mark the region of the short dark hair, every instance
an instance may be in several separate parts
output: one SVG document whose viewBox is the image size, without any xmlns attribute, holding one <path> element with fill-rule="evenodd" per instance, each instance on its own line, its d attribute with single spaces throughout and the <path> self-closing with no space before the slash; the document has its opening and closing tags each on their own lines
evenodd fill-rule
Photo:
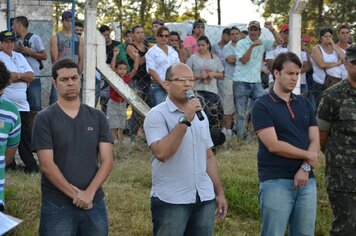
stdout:
<svg viewBox="0 0 356 236">
<path fill-rule="evenodd" d="M 332 36 L 333 34 L 333 32 L 331 28 L 324 28 L 320 30 L 319 34 L 319 38 L 320 38 L 326 34 L 328 31 Z"/>
<path fill-rule="evenodd" d="M 9 86 L 9 83 L 11 75 L 6 66 L 1 60 L 0 63 L 0 90 L 4 89 L 8 84 Z"/>
<path fill-rule="evenodd" d="M 240 33 L 241 33 L 240 29 L 238 27 L 234 26 L 232 26 L 230 30 L 230 34 L 231 32 L 231 31 L 235 30 L 239 32 Z M 248 33 L 247 30 L 246 32 Z"/>
<path fill-rule="evenodd" d="M 82 22 L 78 21 L 75 22 L 75 26 L 77 26 L 83 28 L 84 28 L 84 26 Z"/>
<path fill-rule="evenodd" d="M 126 36 L 130 33 L 132 33 L 131 29 L 126 29 L 124 32 L 124 36 Z"/>
<path fill-rule="evenodd" d="M 54 80 L 56 80 L 58 76 L 58 70 L 62 69 L 63 68 L 76 68 L 79 75 L 79 69 L 77 63 L 76 63 L 72 60 L 67 58 L 57 61 L 52 67 L 52 76 Z"/>
<path fill-rule="evenodd" d="M 176 31 L 171 31 L 170 34 L 170 36 L 177 36 L 178 37 L 178 41 L 181 42 L 181 38 L 178 32 Z"/>
<path fill-rule="evenodd" d="M 276 57 L 274 62 L 272 68 L 273 79 L 275 80 L 274 70 L 276 70 L 280 72 L 283 68 L 285 62 L 291 62 L 295 64 L 300 68 L 302 67 L 302 63 L 299 58 L 295 53 L 291 52 L 287 52 L 285 53 L 281 53 Z"/>
<path fill-rule="evenodd" d="M 231 29 L 232 28 L 227 28 L 229 27 L 223 29 L 222 34 L 228 34 L 229 36 Z"/>
<path fill-rule="evenodd" d="M 18 16 L 13 19 L 19 22 L 26 28 L 28 28 L 29 24 L 27 17 L 23 16 Z"/>
<path fill-rule="evenodd" d="M 115 68 L 116 68 L 120 65 L 124 65 L 128 66 L 126 62 L 126 61 L 120 59 L 116 61 L 115 64 Z"/>
<path fill-rule="evenodd" d="M 248 35 L 249 34 L 247 30 L 243 30 L 240 32 L 246 35 Z"/>
<path fill-rule="evenodd" d="M 107 31 L 110 31 L 110 27 L 106 25 L 103 25 L 99 27 L 100 34 L 101 33 L 103 33 Z"/>
<path fill-rule="evenodd" d="M 156 19 L 152 22 L 152 26 L 153 24 L 157 24 L 163 26 L 164 26 L 164 21 L 160 19 Z"/>
<path fill-rule="evenodd" d="M 162 35 L 163 30 L 164 31 L 168 31 L 169 34 L 169 28 L 165 26 L 160 26 L 157 30 L 157 34 L 158 36 Z"/>
<path fill-rule="evenodd" d="M 133 26 L 131 30 L 133 34 L 135 31 L 137 30 L 135 29 L 142 28 L 143 28 L 143 26 L 139 24 L 138 24 L 134 26 Z"/>
<path fill-rule="evenodd" d="M 344 29 L 348 29 L 350 32 L 350 27 L 348 25 L 342 24 L 344 25 L 340 25 L 338 28 L 338 32 L 339 34 L 341 30 Z"/>
</svg>

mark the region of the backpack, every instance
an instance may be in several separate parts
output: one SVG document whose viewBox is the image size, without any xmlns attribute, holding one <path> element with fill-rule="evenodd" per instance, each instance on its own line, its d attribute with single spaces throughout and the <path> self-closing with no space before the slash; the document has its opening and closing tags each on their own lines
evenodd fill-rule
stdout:
<svg viewBox="0 0 356 236">
<path fill-rule="evenodd" d="M 33 34 L 29 32 L 28 32 L 25 37 L 23 42 L 23 46 L 31 48 L 30 38 L 31 38 Z M 44 66 L 43 65 L 42 60 L 37 60 L 39 63 L 39 69 L 42 70 Z"/>
</svg>

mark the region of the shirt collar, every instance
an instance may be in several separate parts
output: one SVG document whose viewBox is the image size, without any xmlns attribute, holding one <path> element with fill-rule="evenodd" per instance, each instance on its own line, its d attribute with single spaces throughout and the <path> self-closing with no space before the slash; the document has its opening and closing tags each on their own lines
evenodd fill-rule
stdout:
<svg viewBox="0 0 356 236">
<path fill-rule="evenodd" d="M 174 112 L 178 110 L 179 112 L 179 109 L 167 95 L 166 102 L 168 106 L 168 110 L 171 112 Z"/>
<path fill-rule="evenodd" d="M 284 100 L 277 95 L 272 88 L 268 93 L 268 94 L 274 102 L 285 102 L 285 100 Z M 290 96 L 289 102 L 294 101 L 298 100 L 297 99 L 297 96 L 293 93 L 291 93 Z"/>
<path fill-rule="evenodd" d="M 343 83 L 346 85 L 342 86 L 337 86 L 336 89 L 338 92 L 343 93 L 350 93 L 350 95 L 356 95 L 356 89 L 351 87 L 350 83 L 349 83 L 348 79 L 344 80 L 339 84 L 341 85 Z"/>
</svg>

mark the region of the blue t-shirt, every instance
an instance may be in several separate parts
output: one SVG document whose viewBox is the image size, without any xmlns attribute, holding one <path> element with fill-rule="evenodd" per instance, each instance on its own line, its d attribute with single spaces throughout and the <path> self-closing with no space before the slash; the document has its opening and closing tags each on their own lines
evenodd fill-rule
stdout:
<svg viewBox="0 0 356 236">
<path fill-rule="evenodd" d="M 252 120 L 254 129 L 256 133 L 263 129 L 271 127 L 275 128 L 278 139 L 301 149 L 307 150 L 310 143 L 308 130 L 310 126 L 317 126 L 315 114 L 309 101 L 302 96 L 296 95 L 292 93 L 290 100 L 288 103 L 276 95 L 272 89 L 271 91 L 258 99 L 252 109 Z M 262 182 L 271 179 L 293 179 L 296 173 L 300 168 L 304 160 L 286 158 L 270 152 L 264 144 L 259 139 L 258 162 L 258 168 L 259 180 Z M 308 177 L 314 177 L 312 170 Z"/>
</svg>

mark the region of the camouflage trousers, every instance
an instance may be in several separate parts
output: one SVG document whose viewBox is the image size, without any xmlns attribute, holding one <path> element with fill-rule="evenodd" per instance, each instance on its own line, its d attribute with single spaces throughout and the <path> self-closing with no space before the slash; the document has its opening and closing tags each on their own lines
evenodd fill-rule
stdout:
<svg viewBox="0 0 356 236">
<path fill-rule="evenodd" d="M 355 235 L 356 229 L 356 192 L 343 192 L 328 190 L 328 194 L 330 203 L 332 208 L 334 217 L 331 230 L 330 231 L 330 236 L 348 236 Z"/>
</svg>

